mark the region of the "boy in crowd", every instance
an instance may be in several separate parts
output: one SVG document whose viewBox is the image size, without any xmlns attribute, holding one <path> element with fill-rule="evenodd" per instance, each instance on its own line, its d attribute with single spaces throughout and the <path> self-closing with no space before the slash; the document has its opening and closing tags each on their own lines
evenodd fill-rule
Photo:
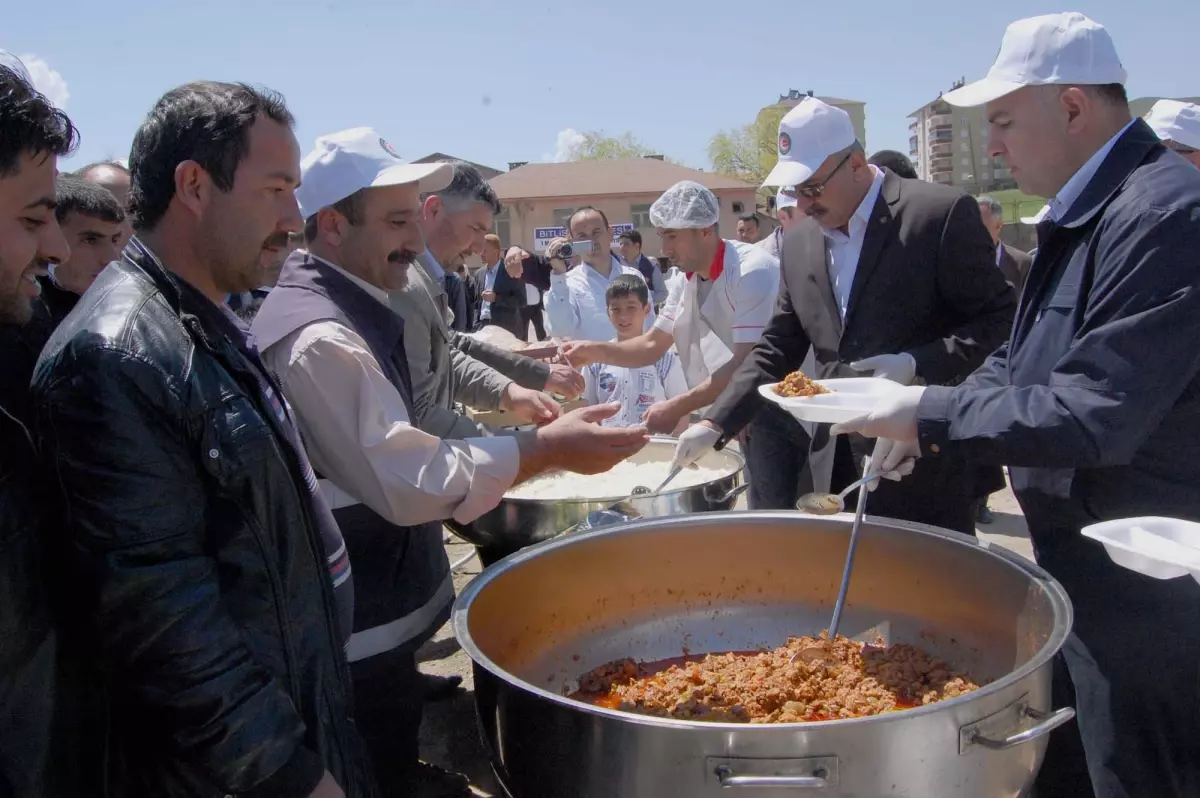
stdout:
<svg viewBox="0 0 1200 798">
<path fill-rule="evenodd" d="M 628 368 L 598 363 L 590 364 L 583 369 L 585 385 L 584 397 L 589 405 L 620 402 L 621 412 L 601 422 L 605 426 L 633 426 L 643 423 L 643 417 L 651 405 L 688 392 L 688 387 L 680 364 L 673 350 L 669 350 L 652 365 L 636 368 Z M 624 274 L 615 278 L 606 289 L 606 303 L 608 316 L 617 332 L 617 342 L 641 336 L 650 310 L 648 287 L 645 282 L 633 274 Z M 677 435 L 688 424 L 685 417 L 674 431 Z"/>
<path fill-rule="evenodd" d="M 61 175 L 56 180 L 57 204 L 54 213 L 70 248 L 70 259 L 49 266 L 47 275 L 38 279 L 41 284 L 41 299 L 47 310 L 54 326 L 61 322 L 103 269 L 120 256 L 120 243 L 124 238 L 125 212 L 115 196 L 105 188 L 72 175 Z"/>
</svg>

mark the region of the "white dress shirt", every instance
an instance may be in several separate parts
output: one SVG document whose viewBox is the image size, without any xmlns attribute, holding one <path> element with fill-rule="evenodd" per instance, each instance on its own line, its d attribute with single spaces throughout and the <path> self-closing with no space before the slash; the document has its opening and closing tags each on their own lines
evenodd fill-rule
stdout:
<svg viewBox="0 0 1200 798">
<path fill-rule="evenodd" d="M 647 410 L 656 403 L 685 394 L 689 389 L 678 356 L 668 350 L 655 364 L 637 368 L 628 368 L 600 363 L 590 364 L 582 370 L 585 384 L 584 398 L 588 405 L 620 403 L 621 409 L 617 414 L 600 422 L 601 426 L 626 427 L 640 425 Z"/>
<path fill-rule="evenodd" d="M 843 321 L 846 314 L 853 283 L 870 219 L 881 189 L 884 178 L 883 171 L 871 164 L 871 169 L 874 175 L 871 187 L 849 221 L 847 234 L 837 230 L 822 229 L 828 248 L 828 273 L 833 292 Z"/>
<path fill-rule="evenodd" d="M 644 282 L 644 278 L 638 270 L 624 265 L 614 256 L 611 269 L 607 278 L 585 261 L 564 273 L 552 272 L 550 278 L 551 287 L 546 297 L 546 308 L 549 333 L 554 337 L 596 341 L 609 341 L 617 334 L 608 316 L 606 296 L 607 286 L 621 274 L 635 275 Z M 651 328 L 655 317 L 652 309 L 646 320 L 645 332 Z"/>
<path fill-rule="evenodd" d="M 1119 139 L 1138 119 L 1133 119 L 1089 158 L 1085 163 L 1048 202 L 1049 216 L 1056 222 L 1063 219 L 1095 175 Z M 1073 221 L 1070 226 L 1077 227 L 1084 224 L 1091 218 L 1090 214 Z"/>
<path fill-rule="evenodd" d="M 485 267 L 484 291 L 493 291 L 497 277 L 497 271 L 500 267 L 500 262 L 489 267 Z M 481 300 L 480 320 L 491 319 L 491 302 L 487 301 Z"/>
<path fill-rule="evenodd" d="M 517 476 L 521 456 L 515 437 L 474 438 L 468 441 L 443 441 L 414 427 L 400 393 L 383 372 L 365 341 L 353 330 L 335 321 L 322 321 L 302 327 L 262 353 L 265 364 L 278 376 L 286 397 L 296 410 L 302 436 L 314 467 L 323 476 L 322 487 L 333 508 L 361 502 L 386 519 L 403 526 L 451 518 L 465 524 L 497 505 Z M 382 304 L 388 306 L 387 293 L 324 260 Z"/>
</svg>

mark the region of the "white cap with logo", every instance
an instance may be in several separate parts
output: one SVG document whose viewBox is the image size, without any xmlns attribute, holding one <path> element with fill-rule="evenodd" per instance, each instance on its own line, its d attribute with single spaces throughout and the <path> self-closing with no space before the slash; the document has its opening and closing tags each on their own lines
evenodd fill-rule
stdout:
<svg viewBox="0 0 1200 798">
<path fill-rule="evenodd" d="M 1161 140 L 1170 141 L 1189 148 L 1200 150 L 1200 105 L 1165 99 L 1157 101 L 1144 118 L 1147 123 Z"/>
<path fill-rule="evenodd" d="M 362 189 L 417 183 L 422 193 L 446 189 L 452 178 L 452 167 L 446 163 L 410 164 L 401 160 L 390 144 L 371 127 L 358 127 L 316 138 L 314 150 L 301 161 L 302 183 L 295 193 L 302 214 L 306 219 L 322 208 L 330 206 Z"/>
<path fill-rule="evenodd" d="M 942 99 L 954 106 L 973 107 L 986 104 L 1027 86 L 1054 85 L 1093 85 L 1124 84 L 1127 77 L 1110 36 L 1103 26 L 1077 11 L 1021 19 L 1009 25 L 994 63 L 985 78 L 945 94 Z"/>
<path fill-rule="evenodd" d="M 814 97 L 808 96 L 788 112 L 780 121 L 778 140 L 778 161 L 763 183 L 764 186 L 792 187 L 808 181 L 830 156 L 852 146 L 857 141 L 853 125 L 848 114 L 841 109 L 829 105 Z"/>
<path fill-rule="evenodd" d="M 782 190 L 776 193 L 776 208 L 777 210 L 796 207 L 798 203 L 796 197 L 791 195 L 785 194 Z"/>
</svg>

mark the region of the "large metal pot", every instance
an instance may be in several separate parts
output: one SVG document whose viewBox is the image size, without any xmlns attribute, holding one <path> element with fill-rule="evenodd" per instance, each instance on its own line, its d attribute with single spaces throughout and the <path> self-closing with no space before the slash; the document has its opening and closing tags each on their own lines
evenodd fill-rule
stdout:
<svg viewBox="0 0 1200 798">
<path fill-rule="evenodd" d="M 702 466 L 720 470 L 725 474 L 722 478 L 695 486 L 668 489 L 654 497 L 628 497 L 622 493 L 581 501 L 544 500 L 505 498 L 495 508 L 466 525 L 448 519 L 446 524 L 456 535 L 480 547 L 511 552 L 536 543 L 543 542 L 582 525 L 586 528 L 608 521 L 658 517 L 732 509 L 737 496 L 747 487 L 742 481 L 744 459 L 738 452 L 727 449 L 720 451 L 710 451 L 697 463 Z M 629 459 L 634 462 L 670 462 L 677 439 L 654 435 L 646 447 Z M 614 517 L 608 507 L 621 500 L 620 517 Z M 591 478 L 602 486 L 605 476 L 600 474 Z"/>
<path fill-rule="evenodd" d="M 840 579 L 851 519 L 845 515 L 820 518 L 782 512 L 734 512 L 645 521 L 572 535 L 514 554 L 476 578 L 458 599 L 452 617 L 457 638 L 475 662 L 476 709 L 497 777 L 514 798 L 701 798 L 720 795 L 768 798 L 784 787 L 823 796 L 938 798 L 1016 798 L 1029 787 L 1042 760 L 1048 731 L 1073 717 L 1073 710 L 1050 707 L 1050 661 L 1068 636 L 1073 612 L 1064 590 L 1047 573 L 1017 555 L 956 533 L 877 517 L 863 524 L 842 631 L 851 636 L 917 644 L 989 684 L 966 696 L 920 708 L 868 718 L 815 723 L 768 725 L 718 724 L 650 718 L 587 705 L 562 697 L 564 684 L 594 667 L 628 655 L 644 661 L 700 652 L 773 648 L 793 635 L 816 633 L 827 626 Z"/>
</svg>

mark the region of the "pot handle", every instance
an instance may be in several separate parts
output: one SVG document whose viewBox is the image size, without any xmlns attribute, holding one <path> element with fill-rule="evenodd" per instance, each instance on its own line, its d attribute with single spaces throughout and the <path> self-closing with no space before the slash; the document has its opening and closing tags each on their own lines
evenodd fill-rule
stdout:
<svg viewBox="0 0 1200 798">
<path fill-rule="evenodd" d="M 734 487 L 722 496 L 712 501 L 716 504 L 720 504 L 732 500 L 746 491 L 749 487 L 749 482 L 744 482 Z"/>
<path fill-rule="evenodd" d="M 998 739 L 985 736 L 979 729 L 973 729 L 966 733 L 966 745 L 980 745 L 991 750 L 1003 751 L 1024 744 L 1043 736 L 1074 718 L 1076 714 L 1074 708 L 1066 707 L 1050 712 L 1043 712 L 1026 705 L 1020 708 L 1020 715 L 1037 721 L 1035 725 L 1024 731 Z"/>
<path fill-rule="evenodd" d="M 619 501 L 605 508 L 591 512 L 584 519 L 571 530 L 580 532 L 607 526 L 625 523 L 639 519 L 643 516 L 627 501 Z"/>
<path fill-rule="evenodd" d="M 837 757 L 815 757 L 807 759 L 776 760 L 743 759 L 737 758 L 709 759 L 710 774 L 716 778 L 722 788 L 762 788 L 823 789 L 839 784 Z"/>
</svg>

